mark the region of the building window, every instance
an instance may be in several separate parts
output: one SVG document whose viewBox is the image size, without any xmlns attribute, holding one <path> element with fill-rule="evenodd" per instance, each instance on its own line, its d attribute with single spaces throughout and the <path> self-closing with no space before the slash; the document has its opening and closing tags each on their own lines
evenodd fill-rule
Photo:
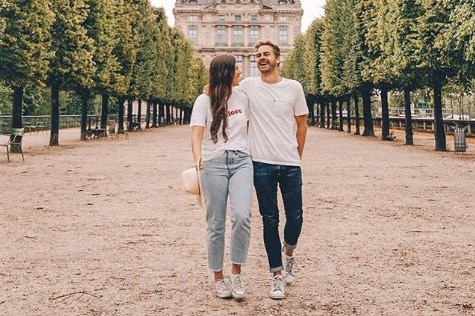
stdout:
<svg viewBox="0 0 475 316">
<path fill-rule="evenodd" d="M 198 17 L 195 15 L 190 15 L 188 18 L 188 20 L 194 22 L 198 20 Z"/>
<path fill-rule="evenodd" d="M 236 60 L 236 65 L 242 72 L 243 68 L 243 56 L 241 55 L 237 55 L 235 56 Z"/>
<path fill-rule="evenodd" d="M 285 16 L 279 16 L 278 20 L 280 21 L 278 22 L 287 22 L 287 17 Z"/>
<path fill-rule="evenodd" d="M 235 21 L 237 22 L 241 21 L 241 15 L 235 15 Z"/>
<path fill-rule="evenodd" d="M 251 15 L 251 21 L 253 22 L 257 22 L 258 18 L 258 16 L 256 15 Z"/>
<path fill-rule="evenodd" d="M 219 15 L 218 16 L 218 21 L 225 21 L 225 15 L 221 14 Z"/>
<path fill-rule="evenodd" d="M 278 4 L 287 4 L 287 0 L 278 0 Z"/>
<path fill-rule="evenodd" d="M 189 25 L 188 27 L 187 34 L 188 32 L 188 37 L 193 43 L 197 43 L 198 37 L 198 26 L 194 25 Z"/>
<path fill-rule="evenodd" d="M 216 25 L 216 45 L 219 46 L 227 46 L 226 31 L 226 26 L 222 25 L 218 25 L 217 27 Z"/>
<path fill-rule="evenodd" d="M 285 61 L 285 56 L 281 54 L 279 60 L 280 61 L 279 63 L 279 67 L 281 70 L 283 66 Z"/>
<path fill-rule="evenodd" d="M 233 26 L 233 40 L 232 42 L 234 46 L 241 45 L 245 44 L 244 43 L 243 38 L 243 27 L 239 25 L 235 25 L 237 26 Z"/>
<path fill-rule="evenodd" d="M 256 57 L 255 55 L 251 55 L 250 58 L 250 76 L 255 77 L 259 75 L 256 61 Z"/>
<path fill-rule="evenodd" d="M 251 25 L 249 28 L 249 44 L 247 45 L 253 45 L 257 43 L 260 37 L 260 27 L 256 25 Z"/>
<path fill-rule="evenodd" d="M 288 43 L 288 28 L 286 25 L 283 25 L 279 26 L 279 43 L 285 45 L 289 44 Z"/>
<path fill-rule="evenodd" d="M 197 0 L 189 0 L 189 3 L 192 4 L 197 4 Z"/>
</svg>

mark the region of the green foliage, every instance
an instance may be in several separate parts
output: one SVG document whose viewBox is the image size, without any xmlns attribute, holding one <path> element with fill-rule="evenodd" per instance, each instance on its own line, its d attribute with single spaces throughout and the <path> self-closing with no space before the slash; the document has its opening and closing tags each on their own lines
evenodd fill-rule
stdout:
<svg viewBox="0 0 475 316">
<path fill-rule="evenodd" d="M 0 115 L 2 115 L 11 114 L 12 104 L 12 93 L 11 89 L 5 86 L 0 83 Z"/>
<path fill-rule="evenodd" d="M 31 1 L 12 0 L 7 2 L 0 11 L 0 19 L 4 27 L 0 42 L 0 77 L 7 86 L 14 86 L 23 87 L 31 83 L 37 84 L 41 84 L 45 77 L 48 67 L 48 60 L 52 57 L 52 53 L 50 49 L 51 37 L 49 29 L 53 19 L 53 15 L 49 7 L 49 2 L 45 0 Z"/>
<path fill-rule="evenodd" d="M 48 91 L 44 88 L 32 85 L 26 87 L 23 98 L 23 115 L 27 116 L 36 115 L 45 115 L 50 113 L 50 104 L 49 95 Z"/>
</svg>

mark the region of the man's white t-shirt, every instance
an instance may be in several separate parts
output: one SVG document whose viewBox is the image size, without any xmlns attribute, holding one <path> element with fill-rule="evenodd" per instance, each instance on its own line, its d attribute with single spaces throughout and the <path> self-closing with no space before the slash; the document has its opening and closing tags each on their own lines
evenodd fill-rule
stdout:
<svg viewBox="0 0 475 316">
<path fill-rule="evenodd" d="M 250 109 L 249 138 L 252 160 L 265 163 L 281 165 L 300 166 L 301 162 L 298 152 L 297 134 L 297 126 L 295 117 L 308 114 L 308 109 L 302 85 L 297 81 L 284 78 L 278 83 L 269 84 L 264 82 L 258 77 L 249 77 L 242 80 L 238 88 L 243 90 L 248 97 Z"/>
<path fill-rule="evenodd" d="M 217 143 L 213 143 L 211 138 L 210 127 L 213 119 L 210 104 L 210 98 L 205 94 L 198 96 L 194 104 L 190 122 L 190 126 L 201 126 L 205 128 L 202 145 L 201 157 L 204 162 L 218 157 L 223 154 L 226 150 L 238 150 L 250 154 L 248 139 L 248 135 L 249 107 L 248 98 L 245 93 L 233 87 L 233 91 L 228 101 L 227 121 L 228 125 L 226 132 L 228 139 L 225 143 L 222 133 L 222 125 L 217 134 Z"/>
</svg>

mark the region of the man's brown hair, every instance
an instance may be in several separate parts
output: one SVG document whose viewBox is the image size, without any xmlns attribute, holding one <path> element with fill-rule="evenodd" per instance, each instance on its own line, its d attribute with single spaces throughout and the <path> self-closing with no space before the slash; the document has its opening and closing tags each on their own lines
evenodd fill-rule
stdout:
<svg viewBox="0 0 475 316">
<path fill-rule="evenodd" d="M 275 58 L 280 58 L 280 49 L 277 45 L 273 44 L 270 40 L 266 40 L 264 41 L 258 41 L 260 42 L 256 43 L 255 48 L 256 50 L 260 48 L 258 47 L 265 46 L 271 46 L 273 50 L 274 54 L 277 57 Z"/>
</svg>

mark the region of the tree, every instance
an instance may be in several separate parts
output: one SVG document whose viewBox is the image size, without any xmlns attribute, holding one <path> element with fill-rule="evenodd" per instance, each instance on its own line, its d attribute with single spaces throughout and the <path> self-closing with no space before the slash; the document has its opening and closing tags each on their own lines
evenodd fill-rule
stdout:
<svg viewBox="0 0 475 316">
<path fill-rule="evenodd" d="M 152 120 L 152 127 L 158 127 L 158 105 L 159 103 L 163 104 L 167 94 L 168 80 L 170 72 L 167 61 L 170 57 L 169 54 L 172 49 L 170 34 L 171 30 L 168 25 L 165 12 L 163 8 L 154 8 L 155 18 L 155 30 L 152 41 L 155 44 L 153 48 L 155 57 L 154 60 L 154 64 L 151 72 L 154 83 L 152 86 L 151 96 L 151 100 L 153 108 L 152 111 L 153 115 Z M 146 113 L 150 113 L 149 109 Z M 147 124 L 149 121 L 147 118 Z"/>
<path fill-rule="evenodd" d="M 433 88 L 434 105 L 435 151 L 446 151 L 446 137 L 443 124 L 442 103 L 442 89 L 449 79 L 457 73 L 457 68 L 460 62 L 455 59 L 458 56 L 453 56 L 450 47 L 447 47 L 444 35 L 448 28 L 450 12 L 454 9 L 452 2 L 445 4 L 435 0 L 420 0 L 421 6 L 424 11 L 422 15 L 417 19 L 418 25 L 418 31 L 416 43 L 417 47 L 415 54 L 418 62 L 418 66 L 423 72 L 425 76 L 425 82 Z"/>
<path fill-rule="evenodd" d="M 117 99 L 118 105 L 118 118 L 119 132 L 123 134 L 124 126 L 123 122 L 124 108 L 124 104 L 127 98 L 127 94 L 132 80 L 133 71 L 136 61 L 136 57 L 138 50 L 135 44 L 136 40 L 133 29 L 133 23 L 136 16 L 129 13 L 131 4 L 130 5 L 130 0 L 116 0 L 116 19 L 121 22 L 121 26 L 116 29 L 117 43 L 113 50 L 113 52 L 120 64 L 117 72 L 113 73 L 114 93 Z"/>
<path fill-rule="evenodd" d="M 47 83 L 51 88 L 51 128 L 49 146 L 59 146 L 59 126 L 60 92 L 63 87 L 67 89 L 73 89 L 77 86 L 90 86 L 92 73 L 94 68 L 92 60 L 93 42 L 87 35 L 87 31 L 84 25 L 88 14 L 86 4 L 81 0 L 55 0 L 52 5 L 52 9 L 55 15 L 55 18 L 50 30 L 52 37 L 52 41 L 51 50 L 54 54 L 50 61 Z"/>
<path fill-rule="evenodd" d="M 415 53 L 417 49 L 417 20 L 422 15 L 423 11 L 417 0 L 393 0 L 389 2 L 389 8 L 387 16 L 387 27 L 391 36 L 391 40 L 394 44 L 390 46 L 385 46 L 388 56 L 391 60 L 391 74 L 395 81 L 395 88 L 402 90 L 404 97 L 405 119 L 405 141 L 406 145 L 413 145 L 412 117 L 411 110 L 411 91 L 422 87 L 422 71 L 417 67 L 418 63 Z"/>
<path fill-rule="evenodd" d="M 120 70 L 120 63 L 117 56 L 114 53 L 114 49 L 118 43 L 119 39 L 117 35 L 118 31 L 122 26 L 122 21 L 118 20 L 117 13 L 119 9 L 119 3 L 115 0 L 102 0 L 98 1 L 88 1 L 89 9 L 87 19 L 85 23 L 88 29 L 88 36 L 97 44 L 94 51 L 93 58 L 93 62 L 96 67 L 94 75 L 94 93 L 101 95 L 101 110 L 100 127 L 106 129 L 109 110 L 109 97 L 115 93 L 116 79 Z"/>
<path fill-rule="evenodd" d="M 48 60 L 52 55 L 50 48 L 51 42 L 51 35 L 49 31 L 53 18 L 49 1 L 45 0 L 30 1 L 26 0 L 13 0 L 2 4 L 3 6 L 0 12 L 0 19 L 3 25 L 3 33 L 0 40 L 0 78 L 6 86 L 10 87 L 13 91 L 12 122 L 12 128 L 22 128 L 22 107 L 24 90 L 27 85 L 43 85 L 45 79 L 48 67 Z"/>
</svg>

